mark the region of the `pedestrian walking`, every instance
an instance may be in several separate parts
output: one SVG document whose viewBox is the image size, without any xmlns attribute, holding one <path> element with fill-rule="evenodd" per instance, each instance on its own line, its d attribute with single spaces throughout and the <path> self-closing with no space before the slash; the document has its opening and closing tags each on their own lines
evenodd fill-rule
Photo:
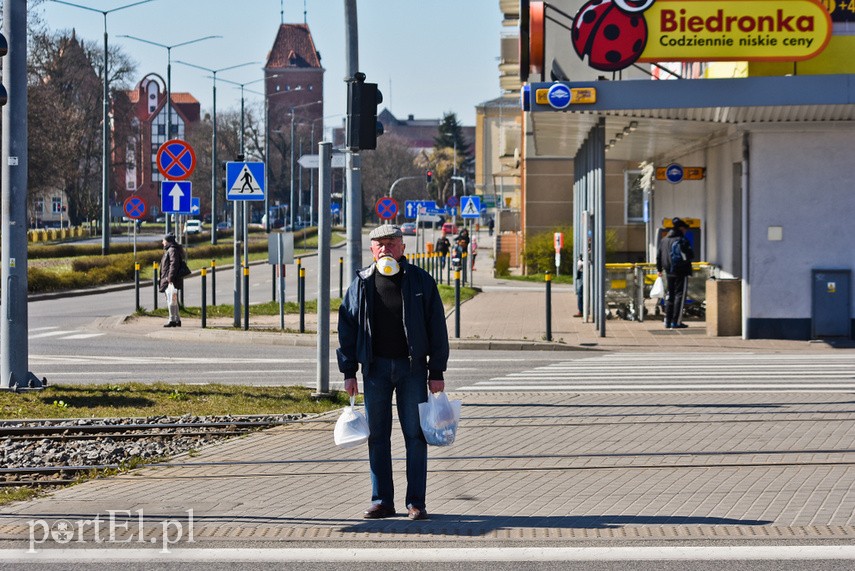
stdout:
<svg viewBox="0 0 855 571">
<path fill-rule="evenodd" d="M 472 270 L 475 271 L 475 262 L 476 264 L 478 245 L 477 236 L 472 236 L 470 244 L 471 248 L 471 252 L 472 260 L 471 262 L 472 266 Z"/>
<path fill-rule="evenodd" d="M 688 287 L 688 280 L 692 272 L 692 262 L 694 258 L 694 252 L 691 245 L 685 236 L 689 227 L 687 223 L 676 216 L 672 221 L 672 228 L 666 236 L 660 240 L 657 250 L 656 264 L 659 275 L 664 277 L 666 283 L 665 310 L 665 318 L 664 323 L 666 329 L 679 329 L 688 327 L 682 321 L 682 315 Z"/>
<path fill-rule="evenodd" d="M 583 277 L 584 265 L 583 256 L 579 255 L 576 266 L 575 283 L 575 289 L 577 297 L 577 312 L 573 317 L 583 317 L 583 306 L 584 290 Z"/>
<path fill-rule="evenodd" d="M 451 249 L 451 245 L 449 240 L 445 231 L 443 231 L 440 237 L 436 240 L 434 251 L 440 255 L 440 270 L 444 270 L 445 266 L 446 258 Z"/>
<path fill-rule="evenodd" d="M 186 267 L 185 254 L 183 247 L 177 243 L 174 233 L 169 233 L 164 236 L 162 243 L 164 250 L 160 265 L 161 271 L 159 285 L 159 291 L 166 295 L 166 302 L 169 313 L 169 320 L 163 327 L 181 327 L 181 323 L 179 311 L 179 292 L 183 287 L 182 267 Z"/>
<path fill-rule="evenodd" d="M 376 228 L 369 234 L 373 263 L 359 272 L 349 286 L 339 312 L 338 333 L 340 346 L 337 352 L 339 370 L 343 373 L 345 389 L 351 397 L 359 393 L 356 373 L 361 368 L 363 381 L 365 409 L 370 431 L 368 443 L 373 504 L 363 513 L 366 519 L 395 517 L 391 446 L 393 391 L 406 449 L 406 497 L 407 517 L 411 520 L 426 520 L 427 445 L 420 426 L 418 404 L 427 401 L 429 389 L 433 394 L 444 390 L 444 376 L 449 354 L 448 337 L 443 307 L 435 282 L 426 271 L 409 263 L 404 255 L 405 247 L 400 227 L 386 224 Z"/>
</svg>

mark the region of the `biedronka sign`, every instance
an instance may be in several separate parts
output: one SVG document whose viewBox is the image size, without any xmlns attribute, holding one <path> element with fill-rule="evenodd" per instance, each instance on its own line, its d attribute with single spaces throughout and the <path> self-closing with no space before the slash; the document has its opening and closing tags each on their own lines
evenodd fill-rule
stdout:
<svg viewBox="0 0 855 571">
<path fill-rule="evenodd" d="M 618 71 L 638 62 L 695 61 L 800 61 L 815 57 L 825 48 L 831 37 L 832 25 L 828 10 L 816 0 L 592 0 L 582 6 L 574 18 L 572 39 L 575 52 L 592 67 L 604 71 Z"/>
</svg>

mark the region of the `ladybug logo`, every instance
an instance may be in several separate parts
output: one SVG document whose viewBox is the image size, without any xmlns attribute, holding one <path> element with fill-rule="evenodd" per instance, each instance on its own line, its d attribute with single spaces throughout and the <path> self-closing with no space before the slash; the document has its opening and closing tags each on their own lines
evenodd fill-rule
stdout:
<svg viewBox="0 0 855 571">
<path fill-rule="evenodd" d="M 620 71 L 636 62 L 645 48 L 648 37 L 647 23 L 642 13 L 653 4 L 654 0 L 590 0 L 580 8 L 575 17 L 572 29 L 572 41 L 574 49 L 580 58 L 584 60 L 587 55 L 589 66 L 601 71 Z"/>
</svg>

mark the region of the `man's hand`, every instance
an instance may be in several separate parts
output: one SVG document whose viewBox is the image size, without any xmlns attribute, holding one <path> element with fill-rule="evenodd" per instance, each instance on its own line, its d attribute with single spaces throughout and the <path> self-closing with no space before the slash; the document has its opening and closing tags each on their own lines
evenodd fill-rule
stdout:
<svg viewBox="0 0 855 571">
<path fill-rule="evenodd" d="M 429 380 L 428 385 L 430 392 L 433 393 L 443 392 L 445 385 L 444 380 Z"/>
<path fill-rule="evenodd" d="M 358 383 L 356 378 L 349 378 L 344 380 L 344 385 L 345 391 L 352 397 L 357 395 L 359 392 L 358 387 Z"/>
</svg>

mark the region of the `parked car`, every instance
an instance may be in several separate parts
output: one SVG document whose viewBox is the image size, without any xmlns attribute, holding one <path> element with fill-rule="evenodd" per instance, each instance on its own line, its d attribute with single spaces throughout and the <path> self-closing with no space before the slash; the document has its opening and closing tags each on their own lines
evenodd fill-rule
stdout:
<svg viewBox="0 0 855 571">
<path fill-rule="evenodd" d="M 231 230 L 232 226 L 231 222 L 227 221 L 222 221 L 218 222 L 216 227 L 218 231 Z"/>
<path fill-rule="evenodd" d="M 442 225 L 442 231 L 446 233 L 448 235 L 453 235 L 457 233 L 457 229 L 456 225 L 452 222 L 447 222 Z"/>
<path fill-rule="evenodd" d="M 416 224 L 414 223 L 408 222 L 401 225 L 401 230 L 403 235 L 416 236 Z"/>
<path fill-rule="evenodd" d="M 202 222 L 199 220 L 188 220 L 185 224 L 184 230 L 185 234 L 198 234 L 202 232 Z"/>
</svg>

